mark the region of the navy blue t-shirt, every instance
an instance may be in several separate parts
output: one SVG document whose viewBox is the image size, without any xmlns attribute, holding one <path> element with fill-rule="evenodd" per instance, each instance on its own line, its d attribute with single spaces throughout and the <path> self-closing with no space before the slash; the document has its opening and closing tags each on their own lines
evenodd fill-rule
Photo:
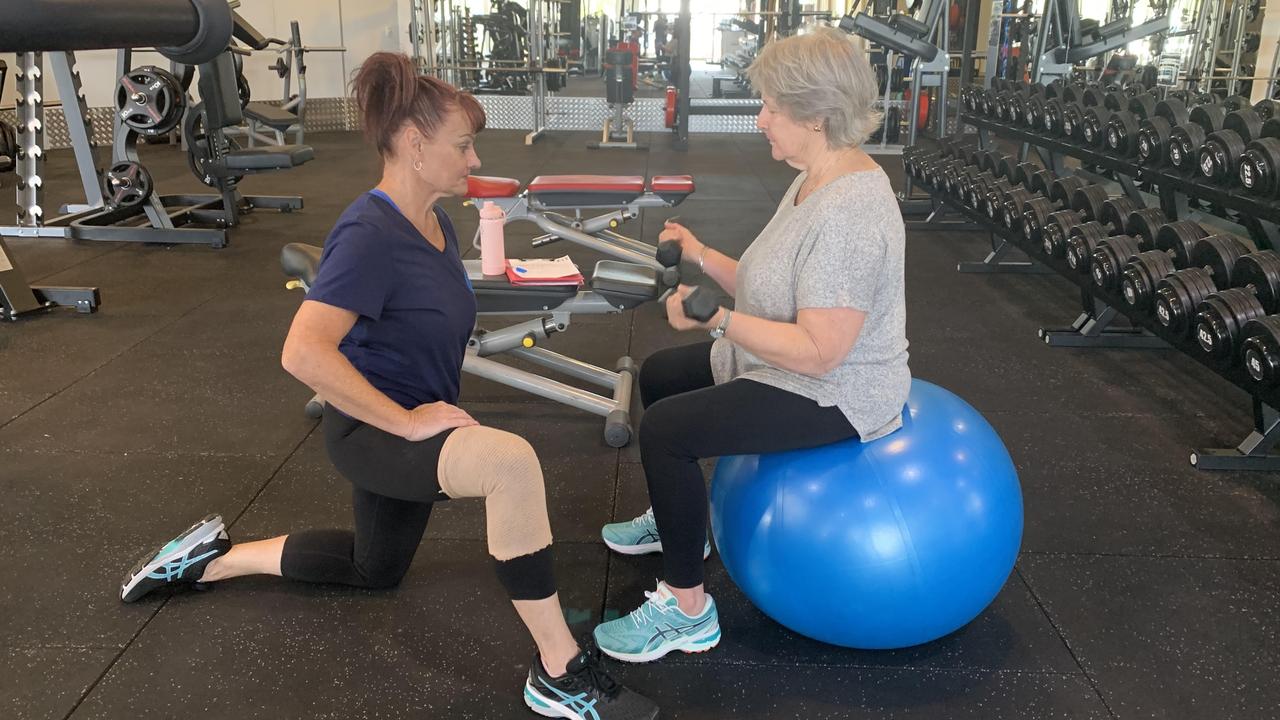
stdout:
<svg viewBox="0 0 1280 720">
<path fill-rule="evenodd" d="M 434 207 L 446 241 L 443 252 L 433 247 L 383 192 L 376 190 L 361 195 L 346 209 L 327 238 L 317 276 L 306 298 L 355 312 L 359 317 L 338 348 L 371 384 L 408 410 L 436 400 L 456 404 L 460 390 L 460 374 L 467 342 L 474 326 L 478 306 L 460 256 L 455 230 L 445 211 Z"/>
</svg>

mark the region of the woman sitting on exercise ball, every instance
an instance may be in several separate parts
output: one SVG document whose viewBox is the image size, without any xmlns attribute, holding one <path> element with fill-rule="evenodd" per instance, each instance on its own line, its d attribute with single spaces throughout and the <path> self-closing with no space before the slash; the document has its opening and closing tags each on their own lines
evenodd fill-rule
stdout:
<svg viewBox="0 0 1280 720">
<path fill-rule="evenodd" d="M 125 579 L 121 598 L 128 603 L 166 584 L 217 581 L 252 574 L 280 575 L 295 580 L 385 589 L 397 585 L 409 567 L 422 538 L 435 501 L 482 496 L 486 504 L 488 548 L 499 579 L 538 647 L 524 690 L 525 702 L 542 716 L 600 720 L 656 717 L 657 705 L 610 680 L 593 655 L 580 650 L 565 621 L 556 592 L 542 471 L 532 446 L 517 435 L 480 425 L 457 405 L 465 347 L 475 323 L 476 305 L 451 221 L 436 201 L 465 194 L 470 173 L 481 166 L 473 144 L 486 119 L 476 99 L 433 77 L 418 75 L 408 56 L 376 52 L 361 67 L 353 83 L 366 134 L 375 143 L 385 167 L 377 188 L 361 194 L 343 213 L 327 239 L 315 283 L 295 316 L 283 349 L 283 367 L 327 400 L 323 422 L 327 451 L 337 470 L 353 484 L 354 530 L 306 530 L 266 540 L 232 545 L 220 516 L 211 515 L 137 565 Z"/>
<path fill-rule="evenodd" d="M 888 177 L 860 147 L 879 123 L 876 78 L 859 44 L 839 30 L 826 28 L 768 44 L 747 72 L 764 103 L 756 123 L 770 142 L 772 157 L 800 170 L 770 221 L 738 261 L 706 246 L 685 227 L 668 222 L 659 239 L 679 241 L 684 256 L 735 298 L 735 310 L 722 308 L 705 324 L 685 316 L 680 302 L 691 290 L 684 286 L 666 301 L 670 325 L 678 330 L 706 329 L 716 340 L 659 351 L 643 363 L 638 381 L 645 412 L 637 435 L 652 506 L 643 516 L 602 529 L 608 547 L 627 555 L 663 551 L 664 577 L 645 603 L 629 615 L 597 627 L 594 635 L 602 651 L 623 661 L 652 661 L 674 650 L 697 652 L 713 648 L 721 637 L 715 605 L 703 586 L 708 498 L 698 459 L 808 448 L 857 437 L 867 442 L 897 430 L 910 384 L 905 326 L 904 225 Z"/>
</svg>

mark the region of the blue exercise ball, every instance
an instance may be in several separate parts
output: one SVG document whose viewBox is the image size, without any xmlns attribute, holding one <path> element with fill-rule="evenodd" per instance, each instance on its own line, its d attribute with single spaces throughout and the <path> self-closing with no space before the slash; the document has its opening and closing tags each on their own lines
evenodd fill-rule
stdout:
<svg viewBox="0 0 1280 720">
<path fill-rule="evenodd" d="M 710 496 L 712 528 L 721 559 L 732 579 L 761 611 L 793 631 L 829 643 L 859 649 L 892 649 L 926 643 L 963 627 L 991 603 L 1011 573 L 1019 550 L 1023 525 L 1022 498 L 1014 464 L 996 432 L 979 412 L 951 392 L 925 381 L 913 380 L 900 430 L 866 444 L 857 439 L 811 449 L 721 459 L 714 474 Z"/>
</svg>

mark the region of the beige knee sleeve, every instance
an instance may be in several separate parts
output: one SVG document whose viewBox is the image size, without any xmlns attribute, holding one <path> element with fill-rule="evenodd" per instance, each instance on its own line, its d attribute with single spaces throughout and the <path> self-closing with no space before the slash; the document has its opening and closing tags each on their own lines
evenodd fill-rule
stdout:
<svg viewBox="0 0 1280 720">
<path fill-rule="evenodd" d="M 544 480 L 539 461 L 531 445 L 521 437 L 508 432 L 481 426 L 469 426 L 454 430 L 442 448 L 437 473 L 441 490 L 451 498 L 484 497 L 486 504 L 487 538 L 490 554 L 501 562 L 533 553 L 550 545 L 552 538 L 546 506 Z"/>
</svg>

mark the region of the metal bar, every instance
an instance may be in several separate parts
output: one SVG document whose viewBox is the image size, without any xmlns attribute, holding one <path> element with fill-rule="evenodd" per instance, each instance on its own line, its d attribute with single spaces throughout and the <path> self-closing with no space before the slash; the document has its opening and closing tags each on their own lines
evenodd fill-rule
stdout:
<svg viewBox="0 0 1280 720">
<path fill-rule="evenodd" d="M 618 407 L 611 398 L 605 398 L 597 394 L 571 386 L 567 384 L 485 358 L 470 352 L 464 356 L 463 370 L 479 377 L 522 391 L 601 416 L 606 416 Z"/>
<path fill-rule="evenodd" d="M 74 71 L 75 60 L 73 52 L 56 52 L 50 54 L 51 71 L 63 103 L 63 113 L 86 200 L 85 204 L 90 207 L 101 207 L 106 204 L 100 183 L 92 141 L 91 123 L 88 117 L 88 111 L 78 76 Z"/>
<path fill-rule="evenodd" d="M 538 346 L 530 348 L 521 347 L 512 349 L 509 354 L 520 357 L 530 362 L 580 380 L 592 383 L 613 390 L 617 385 L 621 376 L 616 373 Z"/>
<path fill-rule="evenodd" d="M 553 221 L 538 214 L 531 214 L 528 218 L 546 232 L 557 235 L 564 239 L 626 261 L 640 264 L 661 271 L 663 268 L 652 252 L 648 253 L 642 253 L 619 245 L 613 242 L 570 228 L 559 225 Z"/>
</svg>

